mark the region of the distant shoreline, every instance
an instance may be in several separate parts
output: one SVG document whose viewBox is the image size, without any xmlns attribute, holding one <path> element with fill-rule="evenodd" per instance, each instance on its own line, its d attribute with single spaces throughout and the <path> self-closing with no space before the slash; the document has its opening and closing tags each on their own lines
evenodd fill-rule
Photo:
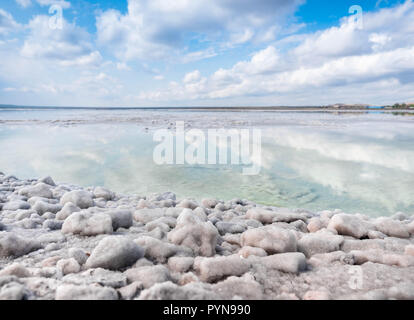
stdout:
<svg viewBox="0 0 414 320">
<path fill-rule="evenodd" d="M 339 107 L 325 106 L 271 106 L 265 107 L 253 106 L 239 107 L 241 106 L 227 107 L 201 107 L 197 106 L 191 107 L 68 107 L 46 106 L 28 106 L 6 105 L 0 105 L 0 110 L 5 109 L 10 109 L 17 110 L 21 109 L 28 110 L 108 110 L 152 110 L 159 111 L 157 110 L 172 111 L 232 111 L 236 112 L 245 111 L 282 111 L 280 112 L 293 111 L 334 112 L 351 111 L 359 112 L 372 111 L 395 111 L 397 112 L 414 111 L 414 109 L 407 108 L 405 109 L 398 109 L 390 107 L 375 108 L 371 108 L 359 106 L 343 106 Z"/>
</svg>

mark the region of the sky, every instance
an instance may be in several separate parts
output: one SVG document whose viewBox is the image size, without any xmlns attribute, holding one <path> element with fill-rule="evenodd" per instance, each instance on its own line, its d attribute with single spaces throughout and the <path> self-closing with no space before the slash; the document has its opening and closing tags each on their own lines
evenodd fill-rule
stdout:
<svg viewBox="0 0 414 320">
<path fill-rule="evenodd" d="M 172 106 L 309 106 L 339 103 L 361 103 L 380 105 L 414 101 L 414 0 L 174 0 L 0 0 L 0 104 L 47 106 L 132 107 Z"/>
</svg>

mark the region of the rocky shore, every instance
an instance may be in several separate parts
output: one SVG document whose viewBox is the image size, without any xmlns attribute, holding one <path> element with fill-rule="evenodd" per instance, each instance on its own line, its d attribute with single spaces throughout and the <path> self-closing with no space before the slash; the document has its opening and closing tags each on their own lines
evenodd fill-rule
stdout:
<svg viewBox="0 0 414 320">
<path fill-rule="evenodd" d="M 211 300 L 234 299 L 303 299 L 310 300 L 333 299 L 414 299 L 414 216 L 398 212 L 393 217 L 372 218 L 359 214 L 346 214 L 339 210 L 317 212 L 260 206 L 246 200 L 236 199 L 231 201 L 178 199 L 170 192 L 146 196 L 117 194 L 101 187 L 85 188 L 64 184 L 56 185 L 52 178 L 22 180 L 0 173 L 0 300 L 39 299 L 67 300 L 72 299 L 206 299 Z"/>
</svg>

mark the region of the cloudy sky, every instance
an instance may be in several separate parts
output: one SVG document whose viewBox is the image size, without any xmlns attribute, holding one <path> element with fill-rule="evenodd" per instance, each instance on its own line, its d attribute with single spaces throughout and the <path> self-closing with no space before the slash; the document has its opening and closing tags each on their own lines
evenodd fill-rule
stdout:
<svg viewBox="0 0 414 320">
<path fill-rule="evenodd" d="M 0 104 L 64 106 L 211 106 L 258 105 L 317 105 L 343 102 L 348 103 L 386 104 L 403 101 L 414 101 L 414 0 L 405 0 L 212 0 L 0 0 Z M 355 3 L 362 8 L 362 15 L 352 7 Z"/>
</svg>

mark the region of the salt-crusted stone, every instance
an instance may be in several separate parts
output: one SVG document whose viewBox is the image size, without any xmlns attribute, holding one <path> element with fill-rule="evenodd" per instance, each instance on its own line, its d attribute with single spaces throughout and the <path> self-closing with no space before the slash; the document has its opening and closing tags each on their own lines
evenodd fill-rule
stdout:
<svg viewBox="0 0 414 320">
<path fill-rule="evenodd" d="M 20 263 L 14 263 L 1 270 L 0 271 L 0 277 L 7 276 L 17 276 L 15 277 L 21 278 L 30 277 L 31 275 L 30 271 Z"/>
<path fill-rule="evenodd" d="M 159 263 L 164 263 L 171 257 L 176 255 L 187 256 L 192 256 L 193 254 L 191 249 L 183 246 L 179 246 L 148 236 L 143 236 L 134 240 L 138 245 L 145 249 L 145 257 L 151 260 L 155 261 Z"/>
<path fill-rule="evenodd" d="M 206 258 L 202 258 L 197 268 L 200 273 L 200 279 L 205 282 L 214 282 L 230 276 L 240 276 L 249 271 L 251 265 L 249 261 L 243 258 L 238 255 L 231 255 L 233 256 L 222 257 Z"/>
<path fill-rule="evenodd" d="M 294 273 L 296 274 L 302 271 L 305 271 L 307 267 L 305 254 L 296 252 L 294 253 L 288 253 L 278 254 L 262 258 L 260 258 L 260 262 L 268 269 L 275 269 L 283 272 L 290 273 Z"/>
<path fill-rule="evenodd" d="M 3 206 L 3 210 L 5 211 L 6 210 L 15 211 L 21 209 L 30 209 L 31 207 L 29 203 L 25 201 L 19 200 L 16 200 L 5 203 Z"/>
<path fill-rule="evenodd" d="M 74 258 L 80 265 L 84 265 L 88 258 L 88 256 L 85 251 L 79 248 L 70 248 L 68 252 L 69 256 L 69 257 Z"/>
<path fill-rule="evenodd" d="M 72 203 L 71 202 L 67 202 L 59 212 L 57 212 L 56 217 L 57 220 L 64 220 L 72 214 L 72 213 L 81 211 L 81 209 Z"/>
<path fill-rule="evenodd" d="M 128 269 L 125 273 L 129 283 L 138 281 L 142 283 L 144 288 L 151 288 L 154 284 L 168 281 L 171 279 L 170 274 L 168 270 L 165 266 L 161 265 L 155 265 L 157 266 L 152 266 Z"/>
<path fill-rule="evenodd" d="M 414 256 L 414 245 L 409 245 L 405 247 L 405 254 L 408 255 Z"/>
<path fill-rule="evenodd" d="M 377 230 L 391 237 L 404 238 L 409 238 L 410 234 L 406 227 L 401 221 L 383 217 L 384 218 L 378 218 L 374 223 Z"/>
<path fill-rule="evenodd" d="M 19 195 L 25 196 L 29 198 L 34 197 L 53 198 L 53 194 L 51 190 L 51 186 L 41 182 L 37 184 L 33 186 L 31 186 L 25 187 L 19 190 Z"/>
<path fill-rule="evenodd" d="M 72 273 L 76 273 L 80 272 L 81 268 L 81 267 L 77 261 L 73 258 L 69 258 L 71 259 L 62 259 L 57 262 L 56 266 L 59 271 L 64 275 L 70 274 Z"/>
<path fill-rule="evenodd" d="M 53 177 L 48 176 L 43 178 L 42 178 L 37 181 L 39 182 L 44 183 L 51 186 L 56 186 L 56 185 L 53 179 L 51 178 Z"/>
<path fill-rule="evenodd" d="M 69 216 L 64 222 L 62 228 L 62 232 L 65 234 L 78 234 L 82 236 L 93 236 L 101 234 L 110 234 L 113 232 L 112 221 L 111 217 L 107 214 L 103 213 L 99 213 L 93 214 L 85 212 L 76 212 Z"/>
<path fill-rule="evenodd" d="M 168 261 L 168 266 L 170 270 L 181 273 L 186 272 L 193 266 L 194 262 L 194 258 L 192 257 L 170 257 Z"/>
<path fill-rule="evenodd" d="M 118 296 L 116 291 L 112 288 L 95 286 L 79 285 L 64 284 L 57 287 L 55 299 L 58 300 L 118 300 Z"/>
<path fill-rule="evenodd" d="M 93 251 L 91 255 L 85 263 L 86 268 L 103 268 L 113 270 L 121 269 L 132 265 L 139 259 L 144 256 L 144 250 L 130 239 L 123 236 L 108 236 L 99 242 L 98 246 Z"/>
<path fill-rule="evenodd" d="M 81 209 L 86 209 L 95 205 L 91 193 L 86 191 L 80 190 L 75 190 L 66 193 L 61 197 L 60 202 L 61 205 L 65 205 L 65 204 L 70 202 Z"/>
<path fill-rule="evenodd" d="M 368 232 L 370 229 L 369 225 L 361 219 L 353 215 L 345 214 L 337 214 L 331 218 L 330 223 L 329 221 L 328 229 L 333 229 L 337 231 L 339 235 L 344 235 L 351 236 L 355 238 L 360 239 L 367 236 Z"/>
<path fill-rule="evenodd" d="M 284 229 L 271 225 L 265 227 L 254 229 L 248 230 L 242 234 L 241 238 L 241 242 L 242 246 L 249 246 L 261 248 L 269 254 L 281 253 L 286 252 L 295 252 L 297 249 L 297 241 L 295 235 L 292 231 Z"/>
<path fill-rule="evenodd" d="M 211 300 L 216 300 L 223 299 L 218 294 L 208 289 L 201 284 L 192 282 L 184 286 L 179 286 L 171 282 L 166 282 L 162 283 L 156 284 L 149 289 L 142 291 L 138 299 L 141 300 Z"/>
<path fill-rule="evenodd" d="M 28 253 L 41 248 L 40 244 L 37 240 L 33 239 L 27 239 L 16 235 L 9 232 L 0 233 L 0 258 L 13 257 L 19 257 L 24 255 Z"/>
<path fill-rule="evenodd" d="M 105 212 L 112 217 L 112 222 L 113 230 L 116 230 L 120 228 L 128 228 L 132 226 L 133 224 L 133 220 L 131 211 L 123 209 L 120 209 L 116 210 L 110 210 Z"/>
<path fill-rule="evenodd" d="M 247 258 L 250 256 L 254 256 L 263 257 L 267 256 L 267 255 L 266 251 L 261 248 L 257 248 L 248 246 L 244 246 L 246 247 L 241 248 L 238 253 L 241 257 L 246 258 Z"/>
<path fill-rule="evenodd" d="M 58 204 L 55 204 L 47 203 L 43 201 L 37 201 L 32 207 L 32 209 L 36 211 L 39 215 L 42 215 L 47 212 L 55 213 L 59 212 L 62 208 L 62 206 Z"/>
<path fill-rule="evenodd" d="M 112 200 L 115 198 L 115 194 L 109 190 L 105 188 L 101 187 L 96 187 L 93 192 L 94 196 L 97 198 L 102 198 L 108 201 Z"/>
<path fill-rule="evenodd" d="M 182 245 L 191 248 L 195 255 L 199 255 L 208 257 L 214 255 L 218 237 L 218 232 L 211 222 L 204 222 L 199 218 L 197 216 L 193 215 L 191 210 L 184 210 L 177 219 L 177 225 L 168 235 L 168 240 L 177 245 Z"/>
<path fill-rule="evenodd" d="M 338 236 L 321 233 L 315 233 L 303 236 L 298 242 L 298 251 L 303 252 L 308 258 L 315 254 L 323 253 L 327 253 L 337 251 L 341 248 L 340 247 L 344 240 L 342 236 Z"/>
</svg>

